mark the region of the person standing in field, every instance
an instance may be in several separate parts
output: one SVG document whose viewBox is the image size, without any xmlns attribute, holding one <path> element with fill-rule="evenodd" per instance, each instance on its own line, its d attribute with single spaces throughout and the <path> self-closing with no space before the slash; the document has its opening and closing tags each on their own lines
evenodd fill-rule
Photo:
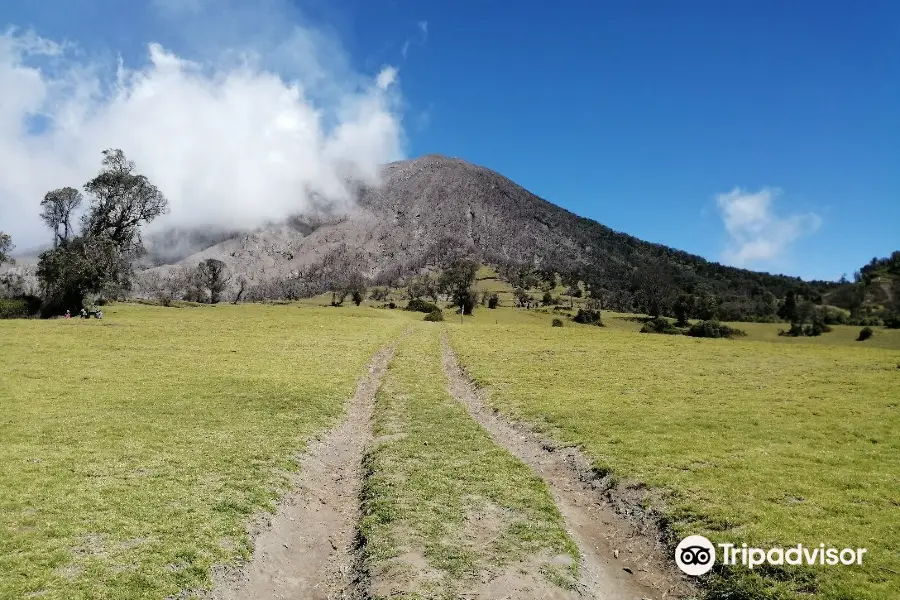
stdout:
<svg viewBox="0 0 900 600">
<path fill-rule="evenodd" d="M 71 317 L 70 311 L 68 310 L 66 310 L 66 312 L 64 316 L 65 319 L 70 319 Z"/>
</svg>

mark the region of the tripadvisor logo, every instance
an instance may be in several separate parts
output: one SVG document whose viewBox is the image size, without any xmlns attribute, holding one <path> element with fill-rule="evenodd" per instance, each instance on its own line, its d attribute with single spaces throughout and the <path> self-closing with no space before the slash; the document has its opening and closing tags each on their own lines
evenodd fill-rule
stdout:
<svg viewBox="0 0 900 600">
<path fill-rule="evenodd" d="M 688 575 L 699 576 L 704 574 L 711 570 L 715 562 L 715 549 L 712 543 L 705 536 L 694 535 L 685 538 L 679 543 L 676 549 L 675 556 L 676 563 L 681 570 Z"/>
<path fill-rule="evenodd" d="M 821 544 L 817 547 L 806 547 L 801 544 L 787 548 L 776 547 L 768 549 L 748 547 L 747 543 L 740 546 L 729 543 L 716 544 L 720 550 L 719 557 L 723 565 L 741 565 L 751 569 L 764 564 L 775 565 L 861 565 L 863 556 L 868 550 L 864 548 L 848 548 L 838 549 Z M 676 565 L 685 573 L 694 576 L 703 575 L 712 569 L 716 560 L 716 547 L 704 536 L 694 535 L 684 538 L 678 545 L 675 552 Z"/>
</svg>

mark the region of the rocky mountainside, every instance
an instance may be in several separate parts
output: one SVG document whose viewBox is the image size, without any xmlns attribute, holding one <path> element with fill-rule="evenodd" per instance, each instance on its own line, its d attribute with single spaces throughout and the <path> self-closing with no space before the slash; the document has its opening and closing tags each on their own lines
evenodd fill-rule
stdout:
<svg viewBox="0 0 900 600">
<path fill-rule="evenodd" d="M 252 284 L 303 278 L 311 270 L 340 254 L 342 269 L 356 269 L 373 278 L 411 273 L 430 263 L 435 264 L 448 248 L 461 247 L 477 253 L 484 262 L 499 264 L 518 263 L 553 269 L 560 273 L 572 273 L 597 286 L 612 290 L 634 287 L 634 279 L 649 271 L 670 283 L 675 290 L 700 287 L 721 295 L 750 296 L 764 289 L 781 298 L 787 290 L 810 285 L 794 278 L 727 267 L 662 245 L 648 243 L 572 213 L 537 196 L 494 171 L 454 158 L 431 155 L 385 165 L 382 185 L 376 188 L 360 187 L 356 207 L 350 214 L 312 219 L 299 217 L 283 224 L 234 236 L 183 259 L 180 263 L 192 266 L 209 257 L 223 260 L 232 274 L 245 277 Z M 165 273 L 172 266 L 156 268 Z M 819 282 L 812 285 L 821 287 L 829 285 Z"/>
</svg>

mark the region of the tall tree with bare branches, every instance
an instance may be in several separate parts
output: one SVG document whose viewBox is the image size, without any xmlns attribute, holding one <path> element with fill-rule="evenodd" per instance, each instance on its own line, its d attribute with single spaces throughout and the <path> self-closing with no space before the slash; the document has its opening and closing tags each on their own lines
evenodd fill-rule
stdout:
<svg viewBox="0 0 900 600">
<path fill-rule="evenodd" d="M 40 217 L 54 233 L 54 247 L 69 240 L 74 233 L 71 221 L 72 214 L 84 200 L 80 191 L 70 187 L 65 187 L 47 192 L 41 203 L 41 210 Z"/>
</svg>

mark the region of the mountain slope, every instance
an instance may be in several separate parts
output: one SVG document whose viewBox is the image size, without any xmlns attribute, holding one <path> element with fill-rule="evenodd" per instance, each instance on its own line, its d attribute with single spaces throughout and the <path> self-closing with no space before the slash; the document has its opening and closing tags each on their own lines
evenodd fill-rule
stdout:
<svg viewBox="0 0 900 600">
<path fill-rule="evenodd" d="M 675 291 L 702 289 L 724 296 L 750 297 L 766 289 L 779 298 L 792 289 L 802 288 L 808 296 L 830 287 L 824 282 L 803 283 L 799 278 L 771 275 L 723 266 L 694 255 L 643 241 L 567 211 L 531 193 L 500 174 L 459 159 L 431 155 L 385 165 L 381 187 L 360 187 L 356 209 L 350 214 L 312 224 L 298 218 L 291 223 L 232 238 L 184 259 L 183 264 L 195 265 L 204 258 L 222 259 L 231 271 L 256 283 L 307 277 L 311 269 L 328 264 L 339 253 L 342 270 L 357 269 L 372 277 L 408 274 L 437 261 L 449 248 L 460 247 L 476 252 L 483 261 L 498 264 L 528 264 L 587 280 L 596 288 L 633 291 L 648 272 Z"/>
</svg>

